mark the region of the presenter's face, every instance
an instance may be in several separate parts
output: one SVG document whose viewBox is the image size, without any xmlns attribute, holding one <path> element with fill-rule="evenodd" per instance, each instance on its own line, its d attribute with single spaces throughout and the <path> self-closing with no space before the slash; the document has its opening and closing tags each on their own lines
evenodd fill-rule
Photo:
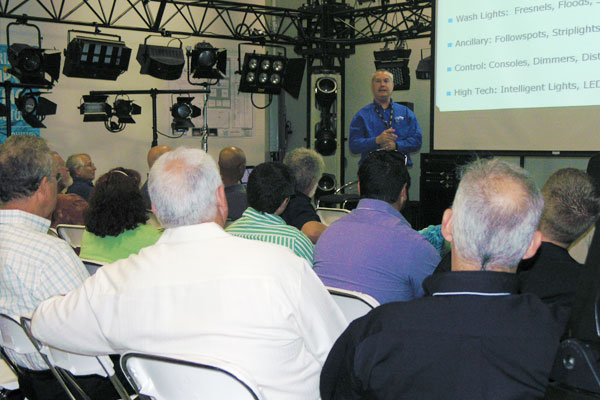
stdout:
<svg viewBox="0 0 600 400">
<path fill-rule="evenodd" d="M 384 101 L 388 102 L 391 97 L 393 89 L 393 82 L 392 78 L 388 75 L 382 72 L 377 72 L 372 81 L 372 85 L 371 87 L 373 95 L 376 100 L 380 102 Z"/>
</svg>

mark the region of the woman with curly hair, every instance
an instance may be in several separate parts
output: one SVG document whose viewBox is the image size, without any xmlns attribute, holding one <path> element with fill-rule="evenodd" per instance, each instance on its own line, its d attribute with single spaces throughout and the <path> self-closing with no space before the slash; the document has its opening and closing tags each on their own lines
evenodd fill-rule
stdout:
<svg viewBox="0 0 600 400">
<path fill-rule="evenodd" d="M 115 168 L 98 178 L 89 200 L 89 206 L 84 215 L 86 230 L 82 236 L 80 258 L 110 263 L 137 253 L 143 248 L 155 243 L 163 232 L 157 228 L 146 224 L 148 218 L 144 203 L 143 197 L 139 188 L 140 176 L 137 171 L 123 168 Z"/>
</svg>

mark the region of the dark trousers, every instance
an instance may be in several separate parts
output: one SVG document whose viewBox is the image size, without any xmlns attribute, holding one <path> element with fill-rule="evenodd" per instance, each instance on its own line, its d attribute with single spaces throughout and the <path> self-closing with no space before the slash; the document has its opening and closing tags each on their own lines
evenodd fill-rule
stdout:
<svg viewBox="0 0 600 400">
<path fill-rule="evenodd" d="M 69 399 L 66 393 L 50 370 L 37 371 L 27 369 L 22 367 L 19 368 L 18 379 L 21 392 L 30 400 L 60 400 Z M 107 377 L 106 379 L 97 375 L 89 375 L 85 376 L 73 376 L 76 383 L 82 388 L 84 392 L 94 400 L 102 400 L 117 399 L 120 397 Z M 78 397 L 75 390 L 70 387 L 72 393 Z"/>
</svg>

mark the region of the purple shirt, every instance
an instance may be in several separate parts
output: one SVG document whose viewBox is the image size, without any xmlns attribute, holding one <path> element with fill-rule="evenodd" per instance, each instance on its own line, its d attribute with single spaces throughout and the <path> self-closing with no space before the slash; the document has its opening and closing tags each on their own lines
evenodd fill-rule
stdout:
<svg viewBox="0 0 600 400">
<path fill-rule="evenodd" d="M 331 224 L 320 237 L 314 250 L 314 269 L 325 285 L 369 294 L 382 304 L 394 301 L 405 301 L 423 296 L 422 281 L 433 272 L 440 260 L 438 252 L 425 238 L 412 228 L 402 215 L 387 202 L 371 199 L 361 199 L 355 210 Z"/>
</svg>

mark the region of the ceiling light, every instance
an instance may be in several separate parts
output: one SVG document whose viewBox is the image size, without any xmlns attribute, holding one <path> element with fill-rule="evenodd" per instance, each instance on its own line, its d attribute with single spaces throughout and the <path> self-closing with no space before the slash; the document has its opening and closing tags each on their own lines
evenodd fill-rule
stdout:
<svg viewBox="0 0 600 400">
<path fill-rule="evenodd" d="M 173 130 L 193 128 L 195 125 L 191 122 L 191 118 L 197 117 L 201 115 L 201 109 L 191 103 L 194 98 L 192 97 L 177 97 L 177 101 L 171 108 L 171 113 L 174 119 L 171 125 Z"/>
<path fill-rule="evenodd" d="M 7 50 L 8 61 L 12 68 L 7 71 L 19 79 L 21 83 L 27 84 L 44 85 L 51 85 L 58 80 L 60 73 L 60 53 L 54 53 L 46 54 L 46 50 L 30 46 L 30 45 L 20 43 L 10 44 Z M 46 74 L 50 76 L 50 80 L 46 79 Z"/>
<path fill-rule="evenodd" d="M 130 115 L 137 115 L 141 114 L 141 106 L 134 104 L 132 100 L 117 99 L 113 106 L 113 115 L 117 117 L 119 124 L 136 123 Z"/>
<path fill-rule="evenodd" d="M 219 49 L 215 48 L 210 44 L 206 42 L 200 42 L 195 45 L 194 49 L 187 52 L 188 58 L 191 62 L 188 66 L 190 69 L 193 77 L 197 79 L 220 79 L 224 77 L 226 73 L 227 52 L 223 49 Z"/>
<path fill-rule="evenodd" d="M 57 104 L 50 101 L 40 96 L 40 92 L 24 91 L 21 91 L 16 101 L 16 105 L 21 114 L 24 121 L 34 128 L 47 128 L 41 121 L 45 120 L 46 115 L 52 115 L 56 114 Z"/>
<path fill-rule="evenodd" d="M 107 121 L 111 115 L 111 107 L 106 101 L 109 96 L 99 95 L 83 95 L 83 103 L 77 108 L 80 110 L 80 114 L 84 116 L 83 122 L 98 122 Z"/>
<path fill-rule="evenodd" d="M 78 36 L 70 42 L 65 50 L 65 61 L 63 69 L 63 74 L 69 77 L 89 78 L 93 79 L 116 80 L 118 76 L 127 71 L 131 53 L 131 49 L 125 46 L 125 43 L 120 40 L 120 36 L 104 34 L 96 34 L 94 35 L 115 36 L 119 40 Z"/>
<path fill-rule="evenodd" d="M 179 47 L 160 46 L 152 45 L 147 45 L 146 42 L 150 36 L 145 39 L 144 44 L 140 44 L 138 50 L 136 58 L 141 66 L 140 74 L 147 74 L 159 79 L 168 80 L 175 80 L 180 78 L 185 64 L 185 59 L 181 41 Z"/>
</svg>

